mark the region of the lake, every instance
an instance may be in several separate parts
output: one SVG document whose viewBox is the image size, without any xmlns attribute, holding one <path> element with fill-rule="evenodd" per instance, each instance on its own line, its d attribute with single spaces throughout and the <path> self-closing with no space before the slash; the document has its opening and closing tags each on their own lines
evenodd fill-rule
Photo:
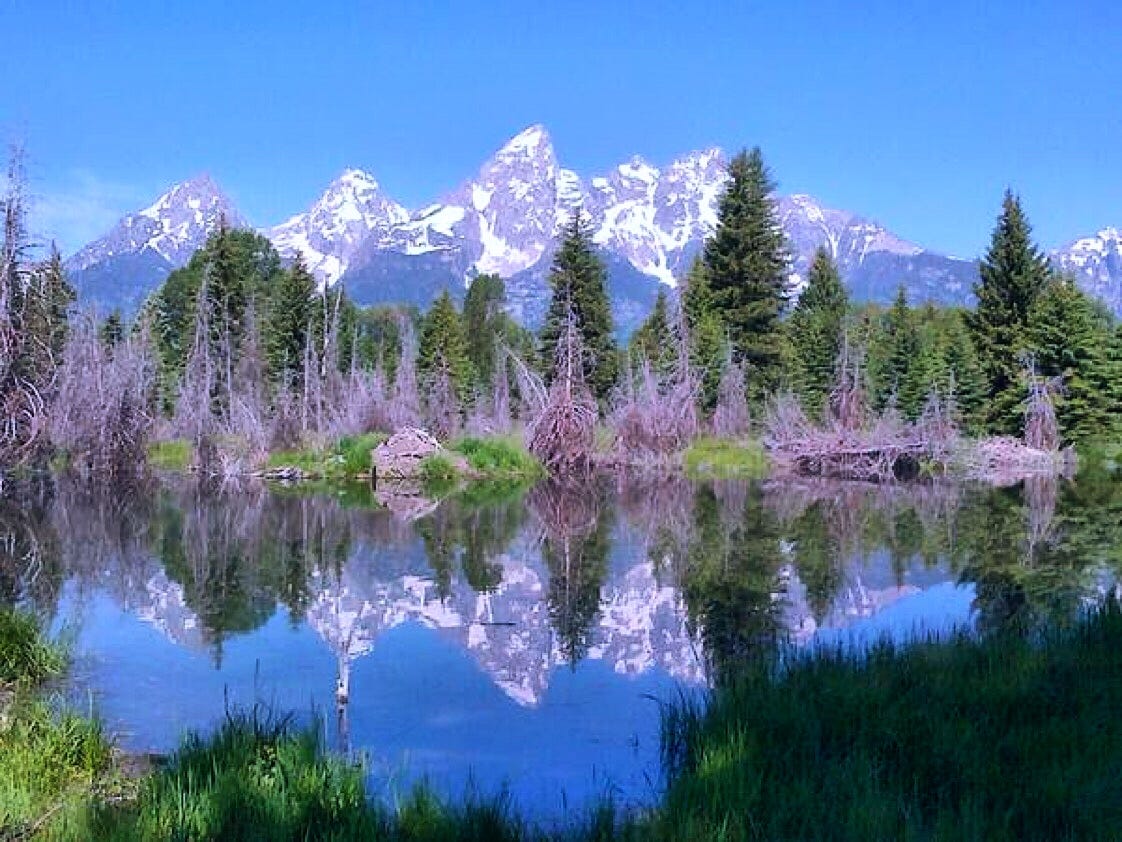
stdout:
<svg viewBox="0 0 1122 842">
<path fill-rule="evenodd" d="M 1072 481 L 1039 480 L 1000 489 L 949 484 L 886 486 L 791 481 L 759 483 L 604 477 L 579 485 L 542 484 L 532 489 L 472 488 L 441 501 L 373 495 L 364 487 L 319 491 L 283 487 L 204 491 L 185 481 L 161 481 L 135 494 L 96 497 L 64 484 L 30 486 L 0 504 L 0 600 L 33 607 L 74 638 L 75 664 L 66 692 L 79 706 L 94 705 L 126 751 L 167 753 L 186 729 L 211 729 L 228 709 L 262 703 L 308 722 L 321 720 L 328 745 L 366 758 L 371 793 L 390 798 L 423 778 L 448 795 L 507 790 L 523 812 L 548 817 L 608 795 L 625 805 L 652 803 L 663 783 L 659 760 L 659 706 L 727 679 L 746 662 L 773 659 L 793 648 L 852 644 L 967 628 L 983 634 L 1071 618 L 1117 587 L 1122 531 L 1122 487 L 1102 472 Z"/>
</svg>

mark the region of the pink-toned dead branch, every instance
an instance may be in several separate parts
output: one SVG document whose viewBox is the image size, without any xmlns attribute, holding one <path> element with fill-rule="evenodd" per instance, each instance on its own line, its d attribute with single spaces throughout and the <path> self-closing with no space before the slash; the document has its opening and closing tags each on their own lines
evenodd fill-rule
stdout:
<svg viewBox="0 0 1122 842">
<path fill-rule="evenodd" d="M 551 473 L 569 473 L 585 471 L 590 467 L 595 441 L 595 429 L 598 417 L 597 405 L 584 380 L 582 360 L 583 346 L 574 316 L 570 312 L 565 329 L 558 343 L 554 378 L 549 390 L 547 402 L 540 413 L 530 419 L 527 428 L 528 448 Z"/>
</svg>

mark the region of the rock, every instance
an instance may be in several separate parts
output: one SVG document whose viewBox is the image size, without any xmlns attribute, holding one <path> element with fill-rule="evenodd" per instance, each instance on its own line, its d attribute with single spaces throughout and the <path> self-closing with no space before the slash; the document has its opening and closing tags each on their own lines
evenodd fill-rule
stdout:
<svg viewBox="0 0 1122 842">
<path fill-rule="evenodd" d="M 415 479 L 419 476 L 422 463 L 425 459 L 445 452 L 434 436 L 424 430 L 416 428 L 403 428 L 373 450 L 371 460 L 374 482 Z"/>
</svg>

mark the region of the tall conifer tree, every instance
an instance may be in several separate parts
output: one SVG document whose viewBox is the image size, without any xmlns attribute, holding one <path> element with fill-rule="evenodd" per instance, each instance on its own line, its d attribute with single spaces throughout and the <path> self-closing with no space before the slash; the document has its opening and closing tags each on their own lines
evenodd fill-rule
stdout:
<svg viewBox="0 0 1122 842">
<path fill-rule="evenodd" d="M 468 344 L 465 338 L 463 322 L 448 291 L 444 290 L 423 318 L 419 343 L 417 367 L 421 383 L 430 388 L 439 372 L 446 374 L 461 404 L 468 400 L 473 378 L 472 366 L 468 356 Z"/>
<path fill-rule="evenodd" d="M 730 163 L 728 184 L 719 201 L 717 228 L 705 245 L 703 258 L 714 306 L 725 322 L 735 353 L 748 364 L 749 393 L 757 400 L 778 386 L 781 380 L 784 344 L 780 321 L 785 302 L 789 261 L 784 235 L 772 197 L 775 185 L 758 149 L 741 152 Z"/>
<path fill-rule="evenodd" d="M 565 328 L 568 312 L 572 311 L 586 351 L 585 379 L 599 400 L 605 400 L 616 382 L 618 374 L 617 348 L 613 333 L 612 317 L 607 289 L 607 271 L 594 247 L 590 228 L 578 210 L 568 224 L 554 258 L 549 278 L 552 296 L 540 337 L 542 360 L 548 374 L 552 371 L 559 339 Z"/>
<path fill-rule="evenodd" d="M 986 402 L 985 420 L 987 428 L 994 432 L 1016 434 L 1022 425 L 1019 353 L 1024 349 L 1030 311 L 1048 281 L 1049 271 L 1046 259 L 1032 241 L 1031 228 L 1018 198 L 1011 191 L 1006 191 L 1000 216 L 993 232 L 990 247 L 979 268 L 979 279 L 974 288 L 977 304 L 967 319 L 986 380 L 985 396 Z"/>
<path fill-rule="evenodd" d="M 848 301 L 848 297 L 836 265 L 828 251 L 823 247 L 816 252 L 808 274 L 807 286 L 800 296 L 788 323 L 796 368 L 795 382 L 806 409 L 814 416 L 821 415 L 834 378 L 835 367 L 841 344 Z"/>
</svg>

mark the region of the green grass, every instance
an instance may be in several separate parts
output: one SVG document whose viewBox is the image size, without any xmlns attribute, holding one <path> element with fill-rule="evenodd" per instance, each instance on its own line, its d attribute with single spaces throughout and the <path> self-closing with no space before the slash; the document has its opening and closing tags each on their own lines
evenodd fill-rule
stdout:
<svg viewBox="0 0 1122 842">
<path fill-rule="evenodd" d="M 66 647 L 59 642 L 47 639 L 35 615 L 12 608 L 0 607 L 0 688 L 25 688 L 35 686 L 62 673 L 66 665 Z"/>
<path fill-rule="evenodd" d="M 459 470 L 451 458 L 441 454 L 436 454 L 423 458 L 420 467 L 420 480 L 426 494 L 436 497 L 445 496 L 456 488 L 460 484 L 461 475 Z"/>
<path fill-rule="evenodd" d="M 664 722 L 664 746 L 674 780 L 650 829 L 657 838 L 993 840 L 1115 839 L 1122 814 L 1122 611 L 1114 603 L 1079 628 L 1051 631 L 1034 641 L 1004 636 L 980 641 L 964 636 L 900 648 L 883 645 L 864 655 L 839 650 L 797 656 L 779 674 L 756 671 L 715 696 L 706 710 L 687 702 L 669 711 Z"/>
<path fill-rule="evenodd" d="M 43 700 L 16 699 L 4 715 L 0 730 L 0 839 L 6 839 L 5 830 L 15 839 L 34 828 L 64 824 L 83 812 L 91 789 L 110 767 L 111 747 L 96 719 L 54 709 Z"/>
<path fill-rule="evenodd" d="M 544 475 L 543 466 L 522 445 L 517 439 L 504 437 L 483 438 L 464 437 L 454 442 L 449 449 L 461 454 L 466 458 L 471 469 L 482 478 L 493 479 L 510 479 L 514 478 L 535 479 Z"/>
<path fill-rule="evenodd" d="M 749 479 L 766 477 L 768 470 L 768 460 L 762 445 L 755 441 L 736 441 L 725 439 L 706 437 L 696 440 L 685 453 L 684 462 L 687 475 L 692 479 Z"/>
<path fill-rule="evenodd" d="M 276 719 L 258 709 L 249 713 L 233 713 L 212 737 L 188 736 L 167 766 L 142 783 L 136 802 L 114 809 L 103 809 L 93 822 L 92 833 L 101 840 L 240 840 L 246 842 L 273 840 L 464 840 L 515 840 L 529 838 L 529 830 L 511 815 L 508 800 L 501 795 L 492 799 L 466 798 L 462 806 L 452 807 L 422 787 L 393 805 L 383 805 L 366 798 L 362 766 L 324 752 L 316 729 L 294 730 L 287 719 Z"/>
<path fill-rule="evenodd" d="M 191 444 L 186 440 L 179 439 L 154 442 L 147 447 L 147 461 L 151 467 L 163 470 L 181 472 L 186 472 L 191 462 L 193 456 Z"/>
<path fill-rule="evenodd" d="M 273 452 L 269 454 L 265 466 L 267 470 L 296 467 L 307 477 L 333 480 L 353 478 L 369 474 L 371 467 L 371 451 L 387 437 L 382 433 L 367 433 L 362 435 L 342 437 L 327 449 L 308 448 Z"/>
</svg>

